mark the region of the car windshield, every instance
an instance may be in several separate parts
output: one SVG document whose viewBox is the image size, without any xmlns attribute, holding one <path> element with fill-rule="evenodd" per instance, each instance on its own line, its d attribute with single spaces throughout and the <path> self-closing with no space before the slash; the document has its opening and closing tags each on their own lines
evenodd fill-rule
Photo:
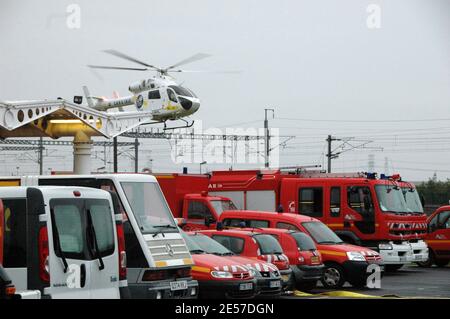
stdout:
<svg viewBox="0 0 450 319">
<path fill-rule="evenodd" d="M 142 233 L 154 233 L 159 231 L 163 228 L 177 229 L 176 225 L 169 208 L 157 183 L 141 182 L 122 182 L 121 185 L 138 224 Z"/>
<path fill-rule="evenodd" d="M 271 254 L 282 254 L 283 252 L 282 248 L 278 242 L 273 236 L 265 234 L 258 234 L 253 237 L 256 241 L 257 242 L 260 249 L 260 251 L 262 255 Z"/>
<path fill-rule="evenodd" d="M 211 204 L 213 207 L 218 216 L 220 216 L 221 215 L 223 211 L 233 210 L 237 210 L 236 206 L 234 204 L 231 200 L 211 200 Z"/>
<path fill-rule="evenodd" d="M 205 253 L 204 249 L 201 247 L 194 241 L 193 236 L 190 236 L 185 233 L 186 232 L 181 231 L 181 234 L 186 243 L 187 246 L 191 254 L 201 254 Z"/>
<path fill-rule="evenodd" d="M 391 185 L 376 185 L 375 188 L 380 208 L 383 212 L 404 213 L 408 211 L 406 202 L 401 189 L 398 187 Z"/>
<path fill-rule="evenodd" d="M 192 96 L 191 92 L 187 89 L 183 88 L 184 87 L 171 85 L 169 87 L 173 89 L 176 93 L 177 94 L 183 96 L 192 97 Z"/>
<path fill-rule="evenodd" d="M 230 255 L 234 255 L 235 254 L 222 245 L 215 240 L 205 235 L 200 234 L 196 234 L 194 235 L 189 235 L 189 239 L 190 238 L 202 249 L 206 252 L 210 254 L 220 255 L 221 256 Z"/>
<path fill-rule="evenodd" d="M 403 188 L 402 189 L 403 193 L 406 203 L 408 211 L 409 212 L 424 214 L 424 210 L 417 190 L 415 188 L 405 187 Z"/>
<path fill-rule="evenodd" d="M 290 234 L 295 240 L 300 251 L 304 251 L 315 250 L 317 249 L 311 237 L 304 233 L 300 232 L 294 232 Z"/>
<path fill-rule="evenodd" d="M 307 230 L 313 239 L 319 244 L 340 244 L 344 242 L 327 226 L 321 222 L 305 222 L 301 224 L 303 225 L 303 227 Z"/>
</svg>

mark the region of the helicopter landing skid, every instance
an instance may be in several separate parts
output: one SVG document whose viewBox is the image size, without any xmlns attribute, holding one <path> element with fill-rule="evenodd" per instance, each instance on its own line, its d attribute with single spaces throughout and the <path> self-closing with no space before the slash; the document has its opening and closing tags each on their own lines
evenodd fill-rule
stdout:
<svg viewBox="0 0 450 319">
<path fill-rule="evenodd" d="M 163 130 L 165 130 L 163 131 L 170 130 L 185 128 L 189 128 L 193 126 L 195 121 L 194 120 L 190 123 L 187 121 L 183 119 L 179 119 L 182 121 L 186 123 L 186 125 L 182 126 L 171 127 L 167 127 L 166 121 L 165 123 L 164 121 L 164 126 Z"/>
</svg>

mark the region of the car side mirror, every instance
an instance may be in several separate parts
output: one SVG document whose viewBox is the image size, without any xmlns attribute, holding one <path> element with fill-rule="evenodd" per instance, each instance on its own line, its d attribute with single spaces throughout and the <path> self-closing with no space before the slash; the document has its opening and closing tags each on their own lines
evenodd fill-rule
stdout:
<svg viewBox="0 0 450 319">
<path fill-rule="evenodd" d="M 211 227 L 209 226 L 215 222 L 215 220 L 213 218 L 209 217 L 205 217 L 205 221 L 204 223 L 206 227 Z"/>
</svg>

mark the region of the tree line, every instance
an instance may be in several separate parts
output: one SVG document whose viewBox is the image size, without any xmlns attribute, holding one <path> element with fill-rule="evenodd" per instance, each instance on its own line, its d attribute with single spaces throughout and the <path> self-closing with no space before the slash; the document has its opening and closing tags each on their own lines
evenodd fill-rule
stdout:
<svg viewBox="0 0 450 319">
<path fill-rule="evenodd" d="M 431 205 L 436 205 L 440 206 L 445 205 L 449 205 L 450 195 L 450 179 L 443 181 L 437 180 L 436 174 L 427 181 L 416 185 L 419 192 L 424 198 L 426 206 Z"/>
</svg>

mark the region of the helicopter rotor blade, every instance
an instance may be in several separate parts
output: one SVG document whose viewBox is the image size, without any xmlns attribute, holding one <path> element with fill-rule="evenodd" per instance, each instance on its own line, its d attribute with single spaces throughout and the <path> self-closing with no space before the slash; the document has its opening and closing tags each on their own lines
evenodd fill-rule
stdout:
<svg viewBox="0 0 450 319">
<path fill-rule="evenodd" d="M 239 74 L 243 72 L 239 70 L 216 70 L 207 71 L 209 70 L 188 70 L 174 69 L 176 70 L 171 69 L 166 72 L 179 73 L 210 73 L 229 74 Z"/>
<path fill-rule="evenodd" d="M 167 71 L 176 67 L 189 63 L 206 58 L 212 56 L 209 54 L 202 53 L 198 53 L 196 54 L 178 62 L 164 69 L 166 71 Z"/>
<path fill-rule="evenodd" d="M 125 67 L 107 66 L 93 65 L 89 65 L 87 66 L 93 69 L 106 69 L 119 70 L 123 70 L 140 71 L 146 71 L 150 69 L 146 68 L 135 68 Z"/>
<path fill-rule="evenodd" d="M 120 58 L 125 59 L 132 62 L 148 67 L 148 68 L 152 68 L 156 70 L 160 70 L 161 69 L 157 67 L 146 63 L 136 59 L 132 57 L 120 52 L 116 50 L 108 49 L 110 50 L 104 50 L 103 52 L 113 55 Z"/>
</svg>

